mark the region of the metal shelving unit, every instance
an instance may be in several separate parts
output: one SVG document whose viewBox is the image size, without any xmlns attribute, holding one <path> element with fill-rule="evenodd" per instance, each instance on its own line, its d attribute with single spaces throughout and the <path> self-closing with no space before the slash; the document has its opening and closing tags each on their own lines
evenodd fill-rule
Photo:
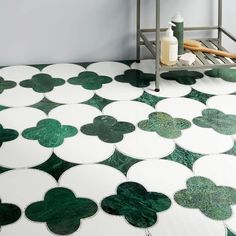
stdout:
<svg viewBox="0 0 236 236">
<path fill-rule="evenodd" d="M 137 49 L 136 56 L 137 62 L 140 62 L 140 46 L 146 46 L 154 57 L 155 59 L 155 70 L 156 78 L 155 87 L 155 91 L 159 92 L 160 73 L 163 71 L 179 70 L 200 69 L 207 69 L 223 67 L 236 67 L 236 60 L 201 52 L 192 51 L 197 57 L 196 61 L 193 65 L 189 66 L 184 66 L 179 62 L 173 66 L 165 66 L 160 63 L 160 43 L 155 43 L 160 41 L 160 36 L 161 32 L 166 31 L 166 28 L 160 28 L 160 15 L 161 7 L 160 0 L 156 0 L 156 27 L 152 29 L 141 29 L 141 0 L 137 0 Z M 227 51 L 222 45 L 222 35 L 225 35 L 235 42 L 236 42 L 236 38 L 222 26 L 222 0 L 218 0 L 218 25 L 214 26 L 192 27 L 184 28 L 185 31 L 210 31 L 215 30 L 219 33 L 217 38 L 201 39 L 196 39 L 199 41 L 206 47 Z M 146 33 L 155 33 L 155 40 L 150 41 L 146 35 Z M 189 49 L 184 51 L 190 51 Z"/>
</svg>

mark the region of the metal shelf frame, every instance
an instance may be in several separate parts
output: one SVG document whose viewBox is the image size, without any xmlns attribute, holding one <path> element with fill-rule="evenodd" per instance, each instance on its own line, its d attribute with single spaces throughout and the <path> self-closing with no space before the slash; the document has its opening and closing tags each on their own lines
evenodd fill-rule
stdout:
<svg viewBox="0 0 236 236">
<path fill-rule="evenodd" d="M 200 52 L 192 51 L 197 57 L 196 61 L 193 65 L 189 66 L 184 66 L 179 62 L 173 66 L 165 66 L 160 63 L 160 38 L 161 32 L 166 31 L 166 28 L 160 28 L 160 17 L 161 7 L 160 0 L 156 0 L 156 27 L 149 29 L 141 29 L 141 0 L 137 0 L 137 31 L 136 54 L 136 61 L 140 63 L 140 50 L 141 46 L 145 46 L 151 53 L 155 59 L 155 75 L 156 73 L 155 90 L 156 92 L 160 91 L 160 73 L 163 71 L 179 70 L 200 69 L 207 69 L 225 67 L 236 67 L 236 60 L 218 56 L 211 54 Z M 225 35 L 236 43 L 236 37 L 226 30 L 222 25 L 222 10 L 223 6 L 222 1 L 224 0 L 218 0 L 218 25 L 214 26 L 188 27 L 184 28 L 184 31 L 209 31 L 216 30 L 218 34 L 217 38 L 202 39 L 198 39 L 203 45 L 209 48 L 212 48 L 227 51 L 222 45 L 222 38 L 223 34 Z M 153 41 L 149 40 L 145 33 L 155 33 L 155 40 Z M 189 51 L 188 49 L 184 51 Z"/>
</svg>

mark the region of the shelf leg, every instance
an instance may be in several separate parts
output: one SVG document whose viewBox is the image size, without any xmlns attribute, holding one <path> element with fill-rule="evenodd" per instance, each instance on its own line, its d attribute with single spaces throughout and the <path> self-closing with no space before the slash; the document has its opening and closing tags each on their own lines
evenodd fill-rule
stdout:
<svg viewBox="0 0 236 236">
<path fill-rule="evenodd" d="M 140 27 L 141 17 L 141 0 L 137 0 L 137 13 L 136 17 L 137 27 L 136 31 L 137 29 L 136 38 L 137 38 L 136 41 L 137 39 L 136 46 L 136 62 L 139 63 L 140 61 L 140 33 L 141 25 Z"/>
<path fill-rule="evenodd" d="M 222 14 L 222 6 L 223 8 L 222 4 L 222 0 L 218 0 L 218 43 L 220 47 L 222 44 L 222 30 L 221 32 L 222 24 L 222 17 L 223 19 Z"/>
<path fill-rule="evenodd" d="M 158 92 L 160 91 L 160 54 L 159 56 L 160 48 L 160 0 L 156 0 L 156 45 L 155 49 L 156 53 L 155 68 L 156 81 L 155 82 L 155 91 Z"/>
</svg>

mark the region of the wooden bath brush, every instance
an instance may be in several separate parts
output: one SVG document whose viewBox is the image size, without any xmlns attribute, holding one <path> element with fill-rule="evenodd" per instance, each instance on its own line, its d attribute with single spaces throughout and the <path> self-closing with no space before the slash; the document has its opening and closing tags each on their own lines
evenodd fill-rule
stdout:
<svg viewBox="0 0 236 236">
<path fill-rule="evenodd" d="M 218 55 L 216 56 L 220 56 L 227 57 L 232 59 L 236 59 L 236 54 L 228 53 L 230 52 L 222 51 L 218 50 L 209 48 L 202 46 L 202 43 L 198 41 L 194 40 L 186 39 L 188 40 L 184 40 L 184 48 L 187 49 L 194 51 L 199 51 L 208 53 Z"/>
</svg>

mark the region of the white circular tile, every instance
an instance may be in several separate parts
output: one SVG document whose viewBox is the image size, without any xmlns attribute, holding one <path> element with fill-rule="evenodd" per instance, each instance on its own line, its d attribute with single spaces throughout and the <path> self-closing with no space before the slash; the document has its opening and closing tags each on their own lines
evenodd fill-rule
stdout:
<svg viewBox="0 0 236 236">
<path fill-rule="evenodd" d="M 85 68 L 81 66 L 74 64 L 54 64 L 49 66 L 48 66 L 43 69 L 42 72 L 50 75 L 55 78 L 61 78 L 65 80 L 69 79 L 69 78 L 77 76 L 80 73 L 86 70 L 85 69 Z"/>
<path fill-rule="evenodd" d="M 87 67 L 88 72 L 89 71 L 92 71 L 98 74 L 99 75 L 103 75 L 108 76 L 114 78 L 115 76 L 123 74 L 125 71 L 130 69 L 130 67 L 122 63 L 116 62 L 108 61 L 106 62 L 99 62 L 91 64 Z"/>
<path fill-rule="evenodd" d="M 12 224 L 2 227 L 0 232 L 0 236 L 13 236 L 11 235 L 18 236 L 23 236 L 21 235 L 28 236 L 32 236 L 32 232 L 34 232 L 34 235 L 45 236 L 56 236 L 47 229 L 46 224 L 37 222 L 34 222 L 29 220 L 24 216 L 22 216 L 18 221 Z"/>
<path fill-rule="evenodd" d="M 175 147 L 175 145 L 173 141 L 169 139 L 166 139 L 158 135 L 157 133 L 153 132 L 149 132 L 143 131 L 139 129 L 136 129 L 135 131 L 125 136 L 123 140 L 119 143 L 116 144 L 116 146 L 120 152 L 126 155 L 139 159 L 160 158 L 162 158 L 168 155 L 174 151 Z"/>
<path fill-rule="evenodd" d="M 12 141 L 3 143 L 0 149 L 0 165 L 9 168 L 23 168 L 36 166 L 44 162 L 49 159 L 52 154 L 52 149 L 46 148 L 42 146 L 36 141 L 32 140 L 28 140 L 20 136 L 18 138 Z"/>
<path fill-rule="evenodd" d="M 114 102 L 106 106 L 103 110 L 103 114 L 112 116 L 116 118 L 117 120 L 122 121 L 130 122 L 134 124 L 136 124 L 140 121 L 146 119 L 147 119 L 149 114 L 155 111 L 155 109 L 148 105 L 140 102 L 134 101 L 120 101 L 118 102 Z"/>
<path fill-rule="evenodd" d="M 42 171 L 31 169 L 23 169 L 21 170 L 12 170 L 4 173 L 0 175 L 0 194 L 2 202 L 8 202 L 16 205 L 23 209 L 27 207 L 30 204 L 37 201 L 43 200 L 45 194 L 48 190 L 57 186 L 57 182 L 53 177 L 46 173 Z"/>
<path fill-rule="evenodd" d="M 224 225 L 221 221 L 215 221 L 208 218 L 204 216 L 201 212 L 196 209 L 193 210 L 181 207 L 174 203 L 169 210 L 159 215 L 159 219 L 157 225 L 150 229 L 150 231 L 153 235 L 174 236 L 213 236 L 226 236 L 226 229 Z"/>
<path fill-rule="evenodd" d="M 196 90 L 205 93 L 215 95 L 223 95 L 232 93 L 236 91 L 236 83 L 228 82 L 223 80 L 219 78 L 214 78 L 205 76 L 205 77 L 200 80 L 196 80 L 198 81 L 193 85 L 191 86 Z"/>
<path fill-rule="evenodd" d="M 24 107 L 22 108 L 11 108 L 4 110 L 0 112 L 0 124 L 2 124 L 4 128 L 5 127 L 17 130 L 18 132 L 22 132 L 24 129 L 36 126 L 39 121 L 43 119 L 47 118 L 46 114 L 43 112 L 35 108 L 28 107 Z"/>
<path fill-rule="evenodd" d="M 82 134 L 84 133 L 79 132 L 77 135 L 69 139 L 65 139 L 64 143 L 60 146 L 54 149 L 55 154 L 63 160 L 75 163 L 93 163 L 100 162 L 110 157 L 113 153 L 115 149 L 115 148 L 114 144 L 106 143 L 102 141 L 95 136 L 90 136 Z"/>
<path fill-rule="evenodd" d="M 6 106 L 9 107 L 18 107 L 29 106 L 34 104 L 37 103 L 43 99 L 43 94 L 35 92 L 32 89 L 20 87 L 18 84 L 15 88 L 7 90 L 0 94 L 0 105 Z"/>
<path fill-rule="evenodd" d="M 160 92 L 155 92 L 154 89 L 155 87 L 154 82 L 151 82 L 151 84 L 149 87 L 145 88 L 145 91 L 150 94 L 155 96 L 166 97 L 179 97 L 184 96 L 190 93 L 191 91 L 191 87 L 188 85 L 183 85 L 175 81 L 171 81 L 165 80 L 161 78 L 160 81 Z"/>
<path fill-rule="evenodd" d="M 155 71 L 155 60 L 149 59 L 144 59 L 146 60 L 141 60 L 140 63 L 134 62 L 131 66 L 132 69 L 135 69 L 143 71 L 145 73 L 153 73 L 154 75 Z"/>
<path fill-rule="evenodd" d="M 186 119 L 190 121 L 194 118 L 201 115 L 202 110 L 206 109 L 206 107 L 203 103 L 196 101 L 192 99 L 186 98 L 170 98 L 162 100 L 156 104 L 156 110 L 159 112 L 164 112 L 169 114 L 174 117 L 182 118 Z"/>
<path fill-rule="evenodd" d="M 121 216 L 115 216 L 107 214 L 100 210 L 96 216 L 86 219 L 86 221 L 82 222 L 81 226 L 75 235 L 76 236 L 89 236 L 94 235 L 95 231 L 97 236 L 119 236 L 123 235 L 132 236 L 144 236 L 145 234 L 144 229 L 141 229 L 134 227 L 126 222 L 125 218 Z"/>
<path fill-rule="evenodd" d="M 17 66 L 12 66 L 6 67 L 0 70 L 0 76 L 4 78 L 6 80 L 11 80 L 16 82 L 17 83 L 21 82 L 23 80 L 31 79 L 33 75 L 40 73 L 40 70 L 34 67 L 30 66 L 19 65 Z"/>
<path fill-rule="evenodd" d="M 235 156 L 223 154 L 219 154 L 215 155 L 211 155 L 205 156 L 199 159 L 194 163 L 193 170 L 196 176 L 197 175 L 206 177 L 210 179 L 218 185 L 225 186 L 230 186 L 234 188 L 236 188 L 236 160 Z"/>
<path fill-rule="evenodd" d="M 93 97 L 94 93 L 93 91 L 84 89 L 80 86 L 75 86 L 67 83 L 62 86 L 57 87 L 52 91 L 48 93 L 45 94 L 46 98 L 56 103 L 69 104 L 78 103 L 86 101 Z"/>
<path fill-rule="evenodd" d="M 146 160 L 148 161 L 143 161 L 135 164 L 130 168 L 127 174 L 128 181 L 133 181 L 137 182 L 141 184 L 149 191 L 153 191 L 162 193 L 168 195 L 171 199 L 178 190 L 185 188 L 187 179 L 193 176 L 192 171 L 183 165 L 173 161 L 165 160 Z"/>
<path fill-rule="evenodd" d="M 51 118 L 55 119 L 59 121 L 63 124 L 68 124 L 80 129 L 81 126 L 85 124 L 92 123 L 94 118 L 103 114 L 96 108 L 89 105 L 81 104 L 71 104 L 69 105 L 63 105 L 56 108 L 50 111 L 49 116 Z"/>
<path fill-rule="evenodd" d="M 139 97 L 143 94 L 143 89 L 134 87 L 127 83 L 121 83 L 116 81 L 112 81 L 114 82 L 107 84 L 97 91 L 95 93 L 101 97 L 112 100 L 131 100 L 135 99 Z"/>
<path fill-rule="evenodd" d="M 114 168 L 105 165 L 97 164 L 90 164 L 88 165 L 80 165 L 72 168 L 68 170 L 60 177 L 59 181 L 59 185 L 71 189 L 78 197 L 84 197 L 92 199 L 98 203 L 104 198 L 108 196 L 116 193 L 116 189 L 118 185 L 126 181 L 126 177 L 119 171 Z"/>
<path fill-rule="evenodd" d="M 214 154 L 226 152 L 232 148 L 234 143 L 232 137 L 220 134 L 211 129 L 206 128 L 202 128 L 192 124 L 191 128 L 185 130 L 179 138 L 175 140 L 177 144 L 183 148 L 196 153 L 205 154 Z"/>
<path fill-rule="evenodd" d="M 220 96 L 216 96 L 212 97 L 207 100 L 207 106 L 211 108 L 217 109 L 227 114 L 231 114 L 236 115 L 236 95 L 222 95 Z"/>
</svg>

